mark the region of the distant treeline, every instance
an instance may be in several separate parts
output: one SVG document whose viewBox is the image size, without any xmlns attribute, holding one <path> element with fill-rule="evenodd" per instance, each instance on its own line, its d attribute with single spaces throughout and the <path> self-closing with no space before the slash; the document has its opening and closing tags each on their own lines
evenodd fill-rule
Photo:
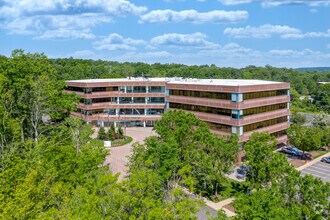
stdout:
<svg viewBox="0 0 330 220">
<path fill-rule="evenodd" d="M 328 72 L 330 71 L 330 67 L 303 67 L 301 68 L 296 68 L 296 70 L 301 71 L 311 71 L 324 72 Z"/>
<path fill-rule="evenodd" d="M 256 79 L 277 81 L 290 82 L 293 88 L 302 95 L 306 95 L 313 94 L 317 87 L 316 82 L 323 81 L 330 81 L 330 72 L 300 71 L 284 68 L 277 68 L 269 66 L 262 67 L 250 66 L 240 69 L 225 67 L 218 67 L 215 65 L 198 65 L 191 66 L 180 64 L 162 64 L 158 63 L 152 64 L 140 63 L 142 62 L 134 63 L 128 62 L 122 63 L 109 61 L 95 60 L 86 60 L 69 58 L 67 59 L 51 59 L 58 71 L 58 78 L 62 80 L 87 79 L 90 78 L 115 78 L 132 76 L 130 77 L 175 77 L 198 78 L 221 79 Z"/>
</svg>

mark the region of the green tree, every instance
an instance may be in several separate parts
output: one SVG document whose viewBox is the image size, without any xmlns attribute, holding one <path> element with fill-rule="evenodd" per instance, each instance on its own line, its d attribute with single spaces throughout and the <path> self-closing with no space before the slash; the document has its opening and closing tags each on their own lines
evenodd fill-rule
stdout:
<svg viewBox="0 0 330 220">
<path fill-rule="evenodd" d="M 292 125 L 287 131 L 288 136 L 290 143 L 299 149 L 305 152 L 306 151 L 316 150 L 320 148 L 322 143 L 321 140 L 323 136 L 323 132 L 318 128 L 308 127 L 296 125 Z"/>
<path fill-rule="evenodd" d="M 107 138 L 107 136 L 105 130 L 103 126 L 102 125 L 99 129 L 98 135 L 98 139 L 102 140 L 106 140 Z"/>
<path fill-rule="evenodd" d="M 116 133 L 114 124 L 112 123 L 108 131 L 108 139 L 112 141 L 113 141 L 117 138 L 117 134 Z"/>
<path fill-rule="evenodd" d="M 326 114 L 323 112 L 320 113 L 315 115 L 313 120 L 312 123 L 314 127 L 318 128 L 323 129 L 327 127 L 330 127 L 330 115 Z"/>
<path fill-rule="evenodd" d="M 124 136 L 124 131 L 121 125 L 119 125 L 118 128 L 118 132 L 117 132 L 119 140 L 120 139 L 126 138 Z"/>
<path fill-rule="evenodd" d="M 298 112 L 294 112 L 292 113 L 291 122 L 292 122 L 296 124 L 301 125 L 305 124 L 306 120 L 306 117 L 302 114 L 296 113 Z"/>
<path fill-rule="evenodd" d="M 276 147 L 277 143 L 275 137 L 271 136 L 267 133 L 254 133 L 250 136 L 249 140 L 244 146 L 246 152 L 247 164 L 251 167 L 247 176 L 248 181 L 250 181 L 254 187 L 258 188 L 263 187 L 267 185 L 273 181 L 283 178 L 290 168 L 287 164 L 287 160 L 285 156 L 281 154 L 274 154 L 273 151 Z"/>
<path fill-rule="evenodd" d="M 202 194 L 211 198 L 218 198 L 230 195 L 230 184 L 223 174 L 234 164 L 238 150 L 238 138 L 235 136 L 230 136 L 226 138 L 221 138 L 211 133 L 206 123 L 197 118 L 192 114 L 188 114 L 182 111 L 169 111 L 164 114 L 161 120 L 157 121 L 154 129 L 159 136 L 147 138 L 145 142 L 145 146 L 135 146 L 136 150 L 131 159 L 131 167 L 144 167 L 154 170 L 165 184 L 169 186 L 180 184 L 188 188 L 192 191 Z"/>
<path fill-rule="evenodd" d="M 52 123 L 56 123 L 66 117 L 66 112 L 75 109 L 75 103 L 78 99 L 72 94 L 68 94 L 64 92 L 65 83 L 56 80 L 55 74 L 55 70 L 51 63 L 45 55 L 41 54 L 25 54 L 23 50 L 14 50 L 10 59 L 6 59 L 0 62 L 1 78 L 1 82 L 0 92 L 2 100 L 7 100 L 3 103 L 3 109 L 20 123 L 22 142 L 27 136 L 32 137 L 36 143 L 40 136 L 48 131 L 47 124 Z"/>
</svg>

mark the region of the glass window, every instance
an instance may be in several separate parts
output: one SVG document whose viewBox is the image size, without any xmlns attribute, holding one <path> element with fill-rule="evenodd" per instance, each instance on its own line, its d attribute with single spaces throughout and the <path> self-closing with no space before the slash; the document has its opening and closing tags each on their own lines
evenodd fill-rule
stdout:
<svg viewBox="0 0 330 220">
<path fill-rule="evenodd" d="M 148 91 L 149 89 L 149 93 L 165 93 L 165 87 L 163 86 L 149 86 Z"/>
<path fill-rule="evenodd" d="M 146 86 L 134 86 L 133 89 L 133 93 L 146 93 Z"/>
<path fill-rule="evenodd" d="M 164 113 L 164 109 L 148 109 L 147 112 L 148 115 L 159 115 Z"/>
<path fill-rule="evenodd" d="M 278 96 L 287 95 L 287 90 L 274 90 L 270 91 L 256 92 L 248 93 L 244 93 L 243 96 L 243 100 L 253 99 L 269 97 L 274 96 Z"/>
<path fill-rule="evenodd" d="M 120 104 L 124 104 L 131 103 L 132 102 L 132 98 L 130 97 L 119 97 L 119 102 Z"/>
<path fill-rule="evenodd" d="M 133 97 L 133 103 L 145 103 L 145 98 L 143 97 Z"/>
<path fill-rule="evenodd" d="M 244 126 L 244 132 L 246 132 L 254 130 L 261 128 L 266 127 L 277 124 L 285 122 L 287 122 L 287 117 L 281 117 L 279 118 L 273 119 L 260 122 Z"/>
<path fill-rule="evenodd" d="M 165 98 L 163 97 L 149 97 L 148 99 L 148 103 L 165 103 Z"/>
<path fill-rule="evenodd" d="M 71 91 L 84 92 L 84 88 L 76 87 L 69 86 L 65 89 Z"/>
<path fill-rule="evenodd" d="M 256 114 L 272 111 L 278 110 L 281 109 L 286 109 L 287 107 L 287 103 L 280 103 L 282 104 L 277 104 L 268 106 L 258 107 L 254 108 L 246 109 L 243 110 L 243 115 L 246 116 Z"/>
<path fill-rule="evenodd" d="M 208 92 L 202 91 L 198 91 L 180 90 L 170 90 L 169 93 L 170 95 L 181 96 L 197 97 L 204 98 L 220 99 L 231 100 L 231 94 L 229 93 Z"/>
<path fill-rule="evenodd" d="M 191 111 L 195 111 L 209 113 L 222 115 L 231 116 L 231 110 L 229 109 L 214 108 L 214 107 L 201 106 L 185 104 L 174 103 L 170 103 L 170 108 L 177 109 L 182 109 Z"/>
<path fill-rule="evenodd" d="M 126 89 L 126 93 L 132 93 L 133 91 L 133 87 L 131 86 L 127 86 Z"/>
<path fill-rule="evenodd" d="M 225 132 L 231 133 L 232 129 L 232 126 L 228 125 L 214 123 L 208 122 L 207 123 L 211 130 L 217 130 Z"/>
<path fill-rule="evenodd" d="M 125 92 L 125 86 L 120 86 L 119 89 L 120 92 Z"/>
</svg>

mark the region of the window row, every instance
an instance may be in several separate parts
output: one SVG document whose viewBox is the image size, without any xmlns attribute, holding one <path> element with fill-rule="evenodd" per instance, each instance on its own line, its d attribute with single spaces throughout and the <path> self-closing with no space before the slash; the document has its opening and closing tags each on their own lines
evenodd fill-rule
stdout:
<svg viewBox="0 0 330 220">
<path fill-rule="evenodd" d="M 216 114 L 222 115 L 231 116 L 231 110 L 229 109 L 224 109 L 211 107 L 203 106 L 192 105 L 184 104 L 174 103 L 170 103 L 170 108 L 179 109 L 187 110 L 192 111 L 202 112 Z"/>
<path fill-rule="evenodd" d="M 287 103 L 280 103 L 282 104 L 278 104 L 272 105 L 259 107 L 247 109 L 243 110 L 243 115 L 246 116 L 256 114 L 267 112 L 273 111 L 281 109 L 286 109 L 287 107 Z"/>
<path fill-rule="evenodd" d="M 146 93 L 148 90 L 148 93 L 165 93 L 165 87 L 163 86 L 123 86 L 117 87 L 119 86 L 109 87 L 95 87 L 85 88 L 69 86 L 68 85 L 67 90 L 72 91 L 74 91 L 86 93 L 88 94 L 94 92 L 101 92 L 116 91 L 125 92 L 125 88 L 126 89 L 126 93 Z"/>
<path fill-rule="evenodd" d="M 88 94 L 94 92 L 99 92 L 114 91 L 118 91 L 118 87 L 97 87 L 89 88 L 85 88 L 69 86 L 68 85 L 67 90 L 72 91 L 82 92 L 86 94 Z"/>
<path fill-rule="evenodd" d="M 271 136 L 273 136 L 277 138 L 281 137 L 287 134 L 286 131 L 287 130 L 281 130 L 283 131 L 279 131 L 271 134 Z"/>
<path fill-rule="evenodd" d="M 78 112 L 81 113 L 86 116 L 97 115 L 107 115 L 111 116 L 116 115 L 119 117 L 123 117 L 127 115 L 160 115 L 164 113 L 164 109 L 101 109 L 87 110 L 83 110 L 79 109 Z"/>
<path fill-rule="evenodd" d="M 133 93 L 147 93 L 148 90 L 148 93 L 165 93 L 165 87 L 163 86 L 120 86 L 119 89 L 120 92 Z"/>
<path fill-rule="evenodd" d="M 119 104 L 164 104 L 165 102 L 165 97 L 146 97 L 148 98 L 142 97 L 119 97 Z M 80 99 L 80 103 L 82 103 L 86 105 L 90 105 L 94 103 L 108 103 L 117 104 L 117 98 L 115 97 L 107 97 L 109 98 L 104 98 L 86 99 L 82 98 Z"/>
<path fill-rule="evenodd" d="M 243 125 L 244 132 L 252 131 L 260 128 L 266 127 L 277 124 L 285 122 L 289 121 L 288 120 L 286 116 L 284 117 L 282 117 L 274 119 L 264 121 L 248 125 L 244 126 Z"/>
<path fill-rule="evenodd" d="M 220 99 L 231 100 L 231 93 L 227 93 L 211 92 L 198 91 L 182 90 L 170 90 L 170 95 L 181 96 L 197 97 L 201 98 L 205 98 Z"/>
<path fill-rule="evenodd" d="M 275 96 L 279 96 L 286 95 L 288 94 L 286 89 L 284 90 L 276 90 L 268 91 L 258 92 L 244 93 L 243 96 L 243 100 L 255 99 L 268 97 Z"/>
<path fill-rule="evenodd" d="M 210 122 L 206 122 L 208 125 L 210 129 L 214 130 L 218 130 L 224 132 L 231 133 L 232 131 L 232 126 L 228 125 L 214 123 Z"/>
</svg>

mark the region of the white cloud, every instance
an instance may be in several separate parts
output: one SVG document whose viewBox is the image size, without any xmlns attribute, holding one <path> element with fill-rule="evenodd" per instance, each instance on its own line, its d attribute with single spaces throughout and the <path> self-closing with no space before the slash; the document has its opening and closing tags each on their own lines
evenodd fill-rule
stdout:
<svg viewBox="0 0 330 220">
<path fill-rule="evenodd" d="M 218 45 L 214 43 L 207 41 L 207 37 L 204 33 L 196 32 L 198 33 L 189 34 L 185 34 L 171 33 L 162 35 L 152 38 L 150 42 L 152 46 L 164 46 L 177 47 L 185 49 L 202 48 L 214 48 L 218 47 Z"/>
<path fill-rule="evenodd" d="M 327 49 L 330 49 L 330 44 L 328 44 L 327 47 Z"/>
<path fill-rule="evenodd" d="M 3 0 L 4 4 L 0 8 L 0 16 L 5 18 L 10 17 L 15 17 L 28 16 L 38 14 L 71 14 L 94 13 L 104 13 L 108 15 L 114 16 L 131 14 L 138 15 L 146 11 L 148 8 L 137 6 L 127 0 Z"/>
<path fill-rule="evenodd" d="M 286 34 L 282 35 L 282 38 L 289 39 L 296 39 L 313 38 L 326 38 L 330 37 L 330 29 L 329 29 L 325 32 L 308 32 L 304 33 L 290 34 Z"/>
<path fill-rule="evenodd" d="M 84 38 L 89 39 L 95 37 L 91 32 L 90 28 L 95 26 L 100 23 L 106 23 L 111 21 L 110 17 L 100 15 L 93 13 L 85 13 L 87 14 L 73 15 L 39 15 L 14 19 L 1 25 L 0 24 L 0 28 L 8 30 L 11 34 L 30 34 L 35 36 L 34 39 L 64 39 L 71 38 L 75 39 L 80 38 Z"/>
<path fill-rule="evenodd" d="M 323 53 L 319 51 L 314 51 L 310 49 L 298 50 L 280 50 L 262 51 L 256 50 L 239 45 L 234 43 L 230 43 L 222 46 L 215 50 L 202 50 L 196 53 L 188 53 L 176 54 L 172 62 L 191 64 L 195 65 L 198 64 L 215 64 L 221 66 L 242 67 L 250 65 L 264 66 L 268 64 L 279 67 L 290 67 L 313 66 L 322 66 L 327 65 L 330 58 L 330 53 Z"/>
<path fill-rule="evenodd" d="M 48 30 L 46 31 L 41 35 L 33 38 L 36 39 L 91 39 L 95 38 L 95 35 L 91 33 L 89 29 L 81 30 L 60 29 L 55 30 Z"/>
<path fill-rule="evenodd" d="M 140 23 L 155 23 L 176 22 L 180 22 L 203 23 L 228 23 L 244 21 L 248 19 L 248 11 L 228 11 L 218 10 L 206 12 L 199 12 L 195 10 L 174 11 L 169 9 L 167 10 L 155 10 L 141 16 L 139 22 Z"/>
<path fill-rule="evenodd" d="M 258 27 L 247 26 L 243 28 L 227 28 L 224 30 L 224 34 L 237 38 L 260 38 L 258 39 L 265 38 L 269 38 L 273 35 L 295 34 L 300 34 L 300 30 L 298 29 L 287 26 L 275 25 L 266 24 Z"/>
<path fill-rule="evenodd" d="M 4 2 L 0 6 L 0 21 L 1 19 L 0 28 L 6 30 L 10 33 L 21 34 L 30 34 L 35 35 L 35 39 L 52 39 L 77 38 L 92 38 L 91 28 L 92 28 L 101 23 L 107 23 L 112 21 L 114 16 L 124 16 L 130 14 L 135 15 L 139 15 L 146 11 L 146 7 L 141 7 L 129 2 L 128 0 L 1 0 Z"/>
<path fill-rule="evenodd" d="M 329 6 L 330 4 L 330 0 L 217 0 L 220 2 L 225 5 L 234 5 L 245 4 L 255 2 L 261 2 L 262 6 L 265 7 L 273 7 L 285 5 L 299 5 L 318 6 Z"/>
<path fill-rule="evenodd" d="M 146 45 L 146 42 L 144 40 L 128 38 L 125 38 L 120 35 L 116 33 L 113 33 L 99 41 L 94 42 L 93 44 L 95 49 L 102 50 L 135 50 L 137 46 L 141 46 Z"/>
</svg>

